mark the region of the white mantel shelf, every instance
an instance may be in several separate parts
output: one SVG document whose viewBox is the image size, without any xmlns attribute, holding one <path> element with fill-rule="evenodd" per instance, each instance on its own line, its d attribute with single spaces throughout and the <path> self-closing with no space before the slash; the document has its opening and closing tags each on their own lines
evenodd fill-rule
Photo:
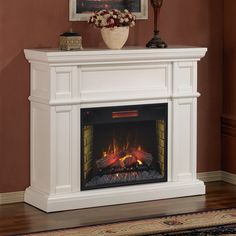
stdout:
<svg viewBox="0 0 236 236">
<path fill-rule="evenodd" d="M 36 50 L 26 49 L 25 52 L 27 60 L 31 62 L 35 61 L 49 64 L 54 65 L 63 63 L 68 64 L 76 65 L 97 64 L 103 64 L 118 63 L 130 61 L 134 62 L 153 61 L 162 61 L 195 60 L 199 60 L 205 54 L 207 50 L 206 48 L 188 47 L 171 47 L 164 49 L 149 49 L 141 47 L 126 47 L 120 50 L 98 49 L 85 49 L 77 51 L 64 51 L 57 49 L 40 49 Z"/>
<path fill-rule="evenodd" d="M 31 90 L 30 94 L 31 110 L 31 182 L 25 193 L 25 201 L 47 212 L 127 203 L 205 194 L 205 184 L 196 178 L 197 147 L 197 97 L 201 94 L 197 93 L 197 63 L 206 54 L 207 48 L 189 47 L 180 46 L 163 49 L 150 49 L 134 47 L 120 50 L 96 49 L 86 49 L 78 51 L 63 51 L 56 49 L 25 49 L 25 55 L 31 66 Z M 103 107 L 148 104 L 157 104 L 159 103 L 168 103 L 168 181 L 164 183 L 156 183 L 101 189 L 81 191 L 80 142 L 80 108 Z"/>
</svg>

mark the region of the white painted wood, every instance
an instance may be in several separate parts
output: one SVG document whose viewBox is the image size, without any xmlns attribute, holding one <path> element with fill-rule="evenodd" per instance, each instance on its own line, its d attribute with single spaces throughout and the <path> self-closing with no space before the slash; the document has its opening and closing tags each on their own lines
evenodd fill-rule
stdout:
<svg viewBox="0 0 236 236">
<path fill-rule="evenodd" d="M 31 167 L 30 169 L 31 179 L 31 185 L 40 190 L 44 192 L 50 192 L 51 186 L 50 188 L 51 172 L 51 162 L 50 164 L 51 157 L 50 148 L 51 150 L 50 143 L 50 107 L 47 105 L 32 102 L 31 105 L 31 159 L 30 163 Z"/>
<path fill-rule="evenodd" d="M 134 186 L 114 188 L 95 190 L 86 191 L 62 194 L 52 195 L 48 195 L 38 191 L 30 187 L 26 189 L 25 197 L 25 201 L 47 212 L 66 210 L 80 208 L 84 208 L 120 204 L 129 203 L 152 200 L 196 195 L 203 194 L 205 193 L 205 187 L 202 181 L 196 180 L 195 181 L 185 182 L 171 182 L 155 184 L 138 185 Z"/>
<path fill-rule="evenodd" d="M 56 148 L 55 146 L 56 152 L 56 184 L 56 193 L 69 192 L 71 191 L 71 172 L 72 168 L 71 143 L 71 120 L 72 118 L 71 113 L 72 107 L 70 106 L 58 106 L 60 107 L 55 107 L 56 117 L 56 133 L 55 137 L 56 141 Z"/>
<path fill-rule="evenodd" d="M 158 62 L 162 62 L 199 61 L 205 54 L 207 50 L 206 48 L 188 47 L 169 47 L 165 49 L 148 49 L 141 47 L 125 47 L 120 50 L 100 49 L 86 49 L 78 51 L 63 51 L 56 49 L 26 49 L 24 50 L 26 58 L 29 62 L 34 62 L 38 64 L 46 64 L 52 66 L 62 66 L 85 65 L 98 65 L 125 64 L 136 63 L 137 65 L 145 63 Z"/>
<path fill-rule="evenodd" d="M 81 67 L 81 98 L 83 102 L 106 100 L 111 100 L 115 97 L 120 100 L 135 99 L 142 99 L 151 97 L 155 98 L 157 93 L 159 96 L 166 97 L 170 95 L 171 65 L 170 63 L 149 63 L 142 65 L 131 64 L 119 66 L 110 65 L 108 66 L 101 66 L 97 67 L 85 66 Z M 112 80 L 112 83 L 109 83 L 108 80 Z"/>
<path fill-rule="evenodd" d="M 174 124 L 172 129 L 174 137 L 173 150 L 173 171 L 174 169 L 173 177 L 175 181 L 182 181 L 191 179 L 195 179 L 196 167 L 196 149 L 193 145 L 196 141 L 196 133 L 194 129 L 193 124 L 194 119 L 193 118 L 196 114 L 194 107 L 194 103 L 193 99 L 189 98 L 190 99 L 174 99 L 173 106 L 173 124 Z"/>
<path fill-rule="evenodd" d="M 44 99 L 49 99 L 50 95 L 50 80 L 49 69 L 47 66 L 40 64 L 32 63 L 31 66 L 31 93 L 34 97 L 38 97 Z"/>
<path fill-rule="evenodd" d="M 159 49 L 127 48 L 120 50 L 85 50 L 68 52 L 56 50 L 25 50 L 25 54 L 31 65 L 31 93 L 29 98 L 31 102 L 31 186 L 25 191 L 25 201 L 48 212 L 53 211 L 124 203 L 193 195 L 206 193 L 204 183 L 196 179 L 196 150 L 197 98 L 199 94 L 197 90 L 197 61 L 206 54 L 206 48 L 177 48 Z M 80 191 L 80 108 L 146 104 L 156 104 L 158 103 L 168 103 L 168 182 L 162 183 L 139 185 L 96 190 Z"/>
</svg>

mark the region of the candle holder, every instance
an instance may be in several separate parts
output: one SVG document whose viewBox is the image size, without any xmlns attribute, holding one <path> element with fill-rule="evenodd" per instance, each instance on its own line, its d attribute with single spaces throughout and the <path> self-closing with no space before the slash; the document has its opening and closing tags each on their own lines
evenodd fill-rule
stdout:
<svg viewBox="0 0 236 236">
<path fill-rule="evenodd" d="M 167 44 L 160 38 L 159 34 L 159 30 L 157 28 L 157 21 L 160 11 L 160 9 L 163 3 L 163 0 L 151 0 L 151 4 L 153 8 L 154 12 L 154 35 L 153 37 L 146 45 L 147 48 L 166 48 L 167 46 Z"/>
</svg>

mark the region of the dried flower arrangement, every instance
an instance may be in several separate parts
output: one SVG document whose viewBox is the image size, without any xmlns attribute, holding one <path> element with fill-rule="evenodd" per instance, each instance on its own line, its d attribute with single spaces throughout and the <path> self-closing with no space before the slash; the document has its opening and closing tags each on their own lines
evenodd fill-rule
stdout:
<svg viewBox="0 0 236 236">
<path fill-rule="evenodd" d="M 104 28 L 104 27 L 108 28 L 121 27 L 125 27 L 130 26 L 128 27 L 133 27 L 135 24 L 136 17 L 127 10 L 126 9 L 122 12 L 116 9 L 110 10 L 103 9 L 94 13 L 89 19 L 88 22 L 98 28 Z"/>
</svg>

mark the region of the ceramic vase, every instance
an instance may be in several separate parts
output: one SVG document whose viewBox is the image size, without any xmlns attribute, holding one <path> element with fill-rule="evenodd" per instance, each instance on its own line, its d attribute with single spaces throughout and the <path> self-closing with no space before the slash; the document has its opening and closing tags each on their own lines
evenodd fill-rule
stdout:
<svg viewBox="0 0 236 236">
<path fill-rule="evenodd" d="M 126 42 L 128 38 L 129 32 L 129 27 L 124 27 L 106 28 L 105 27 L 101 29 L 101 34 L 103 39 L 105 43 L 109 49 L 121 49 L 124 45 Z"/>
</svg>

